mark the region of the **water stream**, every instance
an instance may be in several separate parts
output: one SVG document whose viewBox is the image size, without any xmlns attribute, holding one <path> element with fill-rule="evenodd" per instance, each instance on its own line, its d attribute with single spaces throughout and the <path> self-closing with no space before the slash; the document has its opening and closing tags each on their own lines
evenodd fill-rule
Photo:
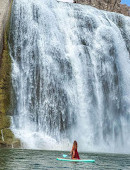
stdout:
<svg viewBox="0 0 130 170">
<path fill-rule="evenodd" d="M 3 129 L 1 129 L 1 134 L 2 138 L 1 136 L 3 143 L 4 141 Z"/>
</svg>

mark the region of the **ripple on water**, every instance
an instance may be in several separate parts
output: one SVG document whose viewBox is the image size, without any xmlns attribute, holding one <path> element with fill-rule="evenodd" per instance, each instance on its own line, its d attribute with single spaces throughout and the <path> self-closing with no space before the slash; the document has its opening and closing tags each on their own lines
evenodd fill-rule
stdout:
<svg viewBox="0 0 130 170">
<path fill-rule="evenodd" d="M 66 162 L 58 161 L 57 162 L 56 157 L 61 157 L 63 153 L 64 154 L 68 154 L 67 152 L 57 151 L 48 151 L 38 150 L 10 149 L 0 149 L 0 170 L 31 170 L 29 169 L 37 170 L 41 169 L 44 170 L 53 169 L 58 170 L 62 169 L 73 170 L 87 169 L 92 170 L 126 170 L 130 169 L 130 155 L 128 154 L 112 154 L 94 153 L 80 153 L 80 157 L 83 159 L 93 159 L 97 162 L 93 163 L 80 163 Z"/>
</svg>

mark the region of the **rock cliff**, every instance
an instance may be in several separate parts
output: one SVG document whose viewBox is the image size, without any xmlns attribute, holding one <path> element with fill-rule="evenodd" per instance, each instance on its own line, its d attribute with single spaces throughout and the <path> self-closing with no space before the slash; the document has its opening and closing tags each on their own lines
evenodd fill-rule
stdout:
<svg viewBox="0 0 130 170">
<path fill-rule="evenodd" d="M 86 5 L 90 5 L 99 9 L 103 10 L 112 11 L 110 12 L 115 12 L 123 14 L 127 16 L 130 16 L 130 7 L 129 7 L 126 5 L 120 4 L 121 2 L 121 0 L 75 0 L 75 3 L 86 4 Z"/>
<path fill-rule="evenodd" d="M 0 147 L 17 147 L 20 145 L 20 141 L 17 139 L 16 139 L 14 135 L 10 129 L 10 120 L 11 110 L 10 108 L 12 99 L 11 98 L 11 91 L 12 93 L 11 84 L 11 59 L 9 53 L 8 41 L 9 23 L 10 20 L 9 20 L 11 12 L 12 0 L 0 0 Z"/>
</svg>

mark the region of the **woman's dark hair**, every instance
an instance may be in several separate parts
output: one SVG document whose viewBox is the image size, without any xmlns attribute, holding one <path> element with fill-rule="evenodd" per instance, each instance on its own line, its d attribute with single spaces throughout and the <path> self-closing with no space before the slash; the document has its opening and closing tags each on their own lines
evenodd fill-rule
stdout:
<svg viewBox="0 0 130 170">
<path fill-rule="evenodd" d="M 73 149 L 77 149 L 77 142 L 76 139 L 73 143 Z"/>
</svg>

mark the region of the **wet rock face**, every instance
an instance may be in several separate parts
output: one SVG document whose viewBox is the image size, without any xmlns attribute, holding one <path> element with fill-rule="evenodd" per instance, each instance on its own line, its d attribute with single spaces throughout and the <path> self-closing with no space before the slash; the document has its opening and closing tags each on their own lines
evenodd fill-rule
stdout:
<svg viewBox="0 0 130 170">
<path fill-rule="evenodd" d="M 123 14 L 127 16 L 130 16 L 130 7 L 129 7 L 126 5 L 120 4 L 121 2 L 121 0 L 75 0 L 76 4 L 77 3 L 83 4 L 90 5 L 99 9 L 106 10 L 113 12 L 117 12 Z"/>
<path fill-rule="evenodd" d="M 20 147 L 21 143 L 20 145 L 20 140 L 16 138 L 15 137 L 11 130 L 9 129 L 10 127 L 10 116 L 2 115 L 0 113 L 0 148 L 8 147 L 9 148 L 16 148 Z"/>
<path fill-rule="evenodd" d="M 11 115 L 11 100 L 12 102 L 11 95 L 11 59 L 9 54 L 8 39 L 9 25 L 9 21 L 11 13 L 12 0 L 0 0 L 0 148 L 6 147 L 11 148 L 20 147 L 20 140 L 16 138 L 10 129 L 10 122 L 11 124 L 10 116 L 7 115 Z"/>
<path fill-rule="evenodd" d="M 0 57 L 1 59 L 1 55 L 3 47 L 3 37 L 5 29 L 6 21 L 7 23 L 8 14 L 10 3 L 12 1 L 8 0 L 0 0 Z"/>
</svg>

